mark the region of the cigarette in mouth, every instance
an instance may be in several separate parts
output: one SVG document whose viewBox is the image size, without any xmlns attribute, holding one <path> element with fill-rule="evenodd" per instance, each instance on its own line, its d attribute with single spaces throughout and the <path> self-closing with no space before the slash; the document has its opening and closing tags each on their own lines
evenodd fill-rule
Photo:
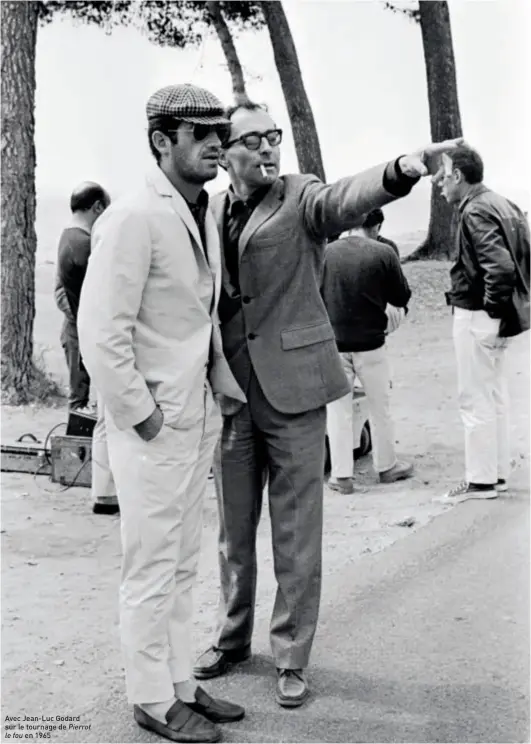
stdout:
<svg viewBox="0 0 531 744">
<path fill-rule="evenodd" d="M 260 166 L 260 170 L 263 177 L 265 178 L 269 177 L 268 176 L 267 170 L 264 164 L 261 164 Z"/>
</svg>

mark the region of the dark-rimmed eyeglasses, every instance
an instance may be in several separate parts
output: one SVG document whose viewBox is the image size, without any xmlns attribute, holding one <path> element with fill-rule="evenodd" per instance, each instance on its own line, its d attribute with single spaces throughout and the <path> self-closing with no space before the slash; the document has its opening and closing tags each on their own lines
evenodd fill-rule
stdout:
<svg viewBox="0 0 531 744">
<path fill-rule="evenodd" d="M 227 142 L 222 143 L 225 150 L 237 143 L 242 143 L 249 151 L 255 151 L 259 149 L 264 138 L 267 140 L 268 144 L 272 147 L 278 146 L 282 140 L 282 129 L 271 129 L 263 132 L 255 131 L 247 133 Z"/>
<path fill-rule="evenodd" d="M 221 123 L 215 124 L 209 124 L 185 122 L 189 124 L 195 140 L 199 142 L 205 140 L 212 132 L 216 133 L 222 145 L 227 140 L 230 134 L 231 125 L 229 123 L 225 124 Z M 166 134 L 172 138 L 177 133 L 177 129 L 167 130 Z"/>
</svg>

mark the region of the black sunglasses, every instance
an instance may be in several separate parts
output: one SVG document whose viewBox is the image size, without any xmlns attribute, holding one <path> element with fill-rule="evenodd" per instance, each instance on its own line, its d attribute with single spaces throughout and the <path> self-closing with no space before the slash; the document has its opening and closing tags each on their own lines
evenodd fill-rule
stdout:
<svg viewBox="0 0 531 744">
<path fill-rule="evenodd" d="M 192 131 L 195 141 L 202 141 L 213 132 L 216 133 L 221 143 L 223 143 L 229 138 L 231 126 L 229 123 L 225 124 L 222 123 L 214 124 L 190 123 L 192 128 L 188 131 Z M 165 133 L 171 137 L 177 133 L 177 130 L 170 130 Z"/>
<path fill-rule="evenodd" d="M 282 140 L 282 129 L 273 129 L 262 132 L 250 132 L 232 140 L 222 143 L 224 148 L 227 149 L 237 143 L 242 143 L 248 150 L 255 151 L 260 148 L 263 137 L 267 140 L 268 144 L 272 147 L 278 146 Z"/>
</svg>

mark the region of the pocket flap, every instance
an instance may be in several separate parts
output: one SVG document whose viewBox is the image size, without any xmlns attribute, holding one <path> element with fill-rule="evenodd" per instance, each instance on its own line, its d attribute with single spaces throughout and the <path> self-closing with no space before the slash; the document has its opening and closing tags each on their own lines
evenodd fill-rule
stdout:
<svg viewBox="0 0 531 744">
<path fill-rule="evenodd" d="M 317 343 L 336 339 L 333 330 L 330 324 L 325 322 L 281 331 L 281 339 L 283 351 L 307 346 Z"/>
</svg>

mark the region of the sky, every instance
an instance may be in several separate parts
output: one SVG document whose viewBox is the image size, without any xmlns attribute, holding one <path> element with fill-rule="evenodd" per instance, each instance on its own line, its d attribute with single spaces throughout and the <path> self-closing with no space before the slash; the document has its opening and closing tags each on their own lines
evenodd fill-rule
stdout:
<svg viewBox="0 0 531 744">
<path fill-rule="evenodd" d="M 191 82 L 209 88 L 228 104 L 231 100 L 230 79 L 216 35 L 212 31 L 200 47 L 182 51 L 155 47 L 134 29 L 118 29 L 108 36 L 101 30 L 58 20 L 39 30 L 37 53 L 36 141 L 37 155 L 37 193 L 67 200 L 73 187 L 82 180 L 97 180 L 116 197 L 140 180 L 152 161 L 146 139 L 145 101 L 158 88 L 171 83 Z M 381 0 L 288 0 L 284 5 L 296 45 L 305 85 L 314 112 L 328 181 L 359 171 L 417 148 L 430 140 L 429 120 L 424 63 L 420 29 L 414 23 L 384 9 Z M 531 9 L 527 0 L 449 0 L 464 137 L 484 156 L 487 185 L 522 203 L 529 198 L 529 134 L 531 130 L 529 53 Z M 286 109 L 267 31 L 240 33 L 235 40 L 245 72 L 251 99 L 267 103 L 275 121 L 286 131 L 281 153 L 284 173 L 298 170 Z M 224 173 L 208 186 L 212 194 L 227 186 Z M 425 183 L 419 193 L 426 209 L 429 199 L 429 185 Z M 397 223 L 398 208 L 390 216 Z M 416 217 L 408 214 L 408 223 Z"/>
</svg>

